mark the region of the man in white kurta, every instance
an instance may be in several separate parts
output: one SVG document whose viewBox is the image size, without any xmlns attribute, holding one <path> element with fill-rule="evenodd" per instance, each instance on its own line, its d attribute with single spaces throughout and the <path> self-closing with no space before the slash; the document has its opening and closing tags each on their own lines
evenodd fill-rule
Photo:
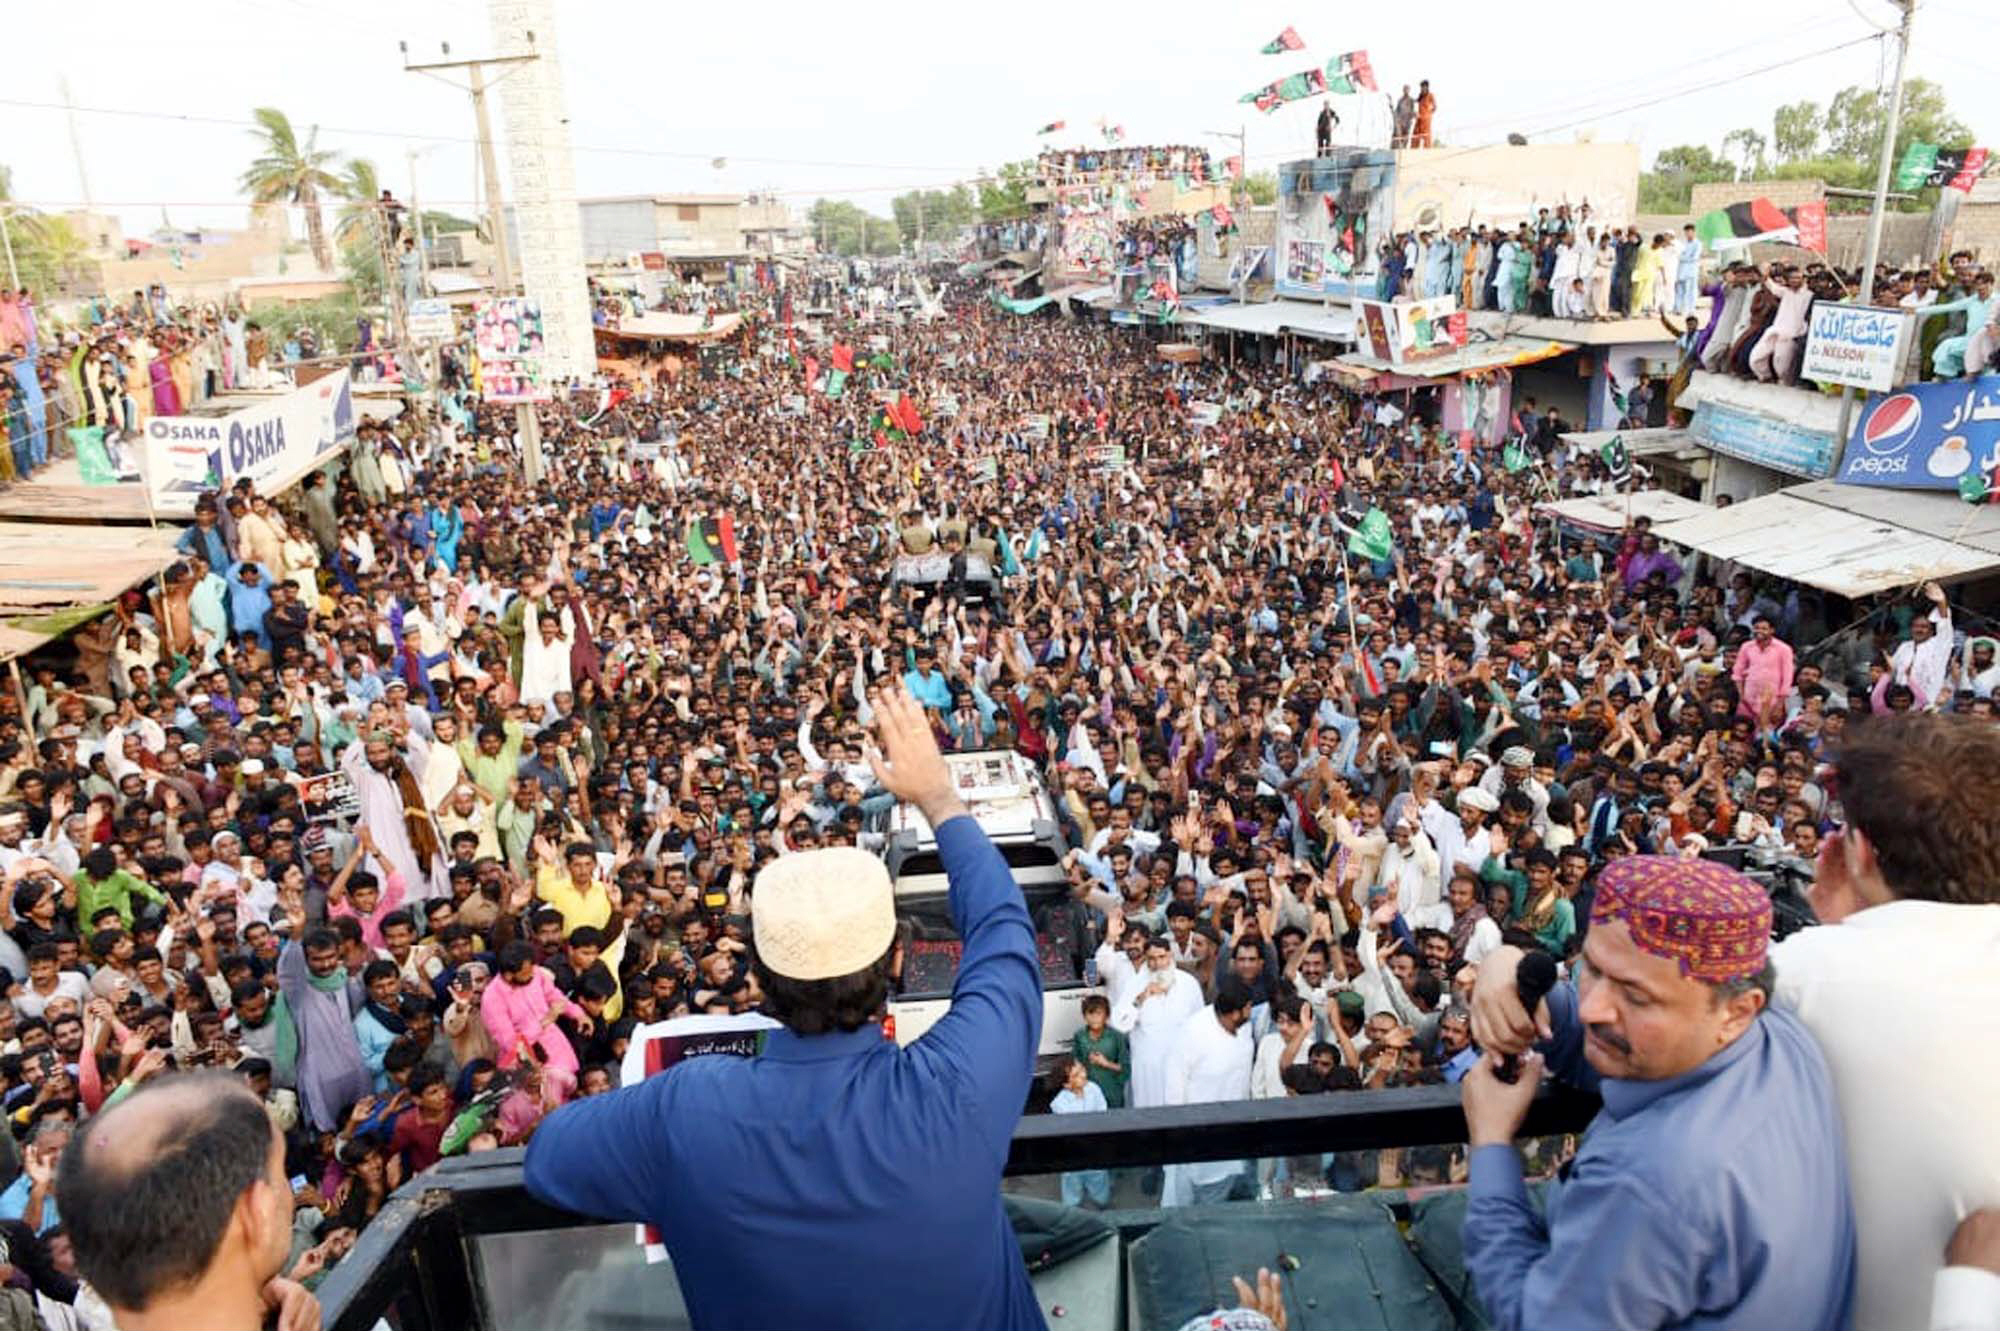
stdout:
<svg viewBox="0 0 2000 1331">
<path fill-rule="evenodd" d="M 1146 982 L 1132 991 L 1125 1002 L 1115 1005 L 1111 1024 L 1130 1037 L 1132 1053 L 1132 1106 L 1142 1108 L 1166 1104 L 1167 1066 L 1183 1025 L 1203 1008 L 1200 983 L 1174 964 L 1169 936 L 1162 935 L 1149 940 L 1145 956 Z"/>
<path fill-rule="evenodd" d="M 1166 1072 L 1166 1104 L 1173 1105 L 1240 1101 L 1249 1098 L 1254 1052 L 1249 1020 L 1253 1001 L 1249 988 L 1231 974 L 1218 981 L 1215 1002 L 1186 1019 L 1169 1055 Z M 1176 1206 L 1226 1201 L 1244 1173 L 1245 1161 L 1227 1160 L 1168 1165 L 1161 1205 Z"/>
<path fill-rule="evenodd" d="M 422 776 L 430 756 L 430 747 L 419 735 L 403 735 L 404 751 L 399 754 L 392 734 L 382 733 L 369 736 L 363 743 L 350 744 L 341 756 L 341 767 L 355 787 L 361 810 L 360 823 L 368 829 L 375 848 L 368 867 L 385 885 L 392 871 L 401 877 L 410 901 L 450 894 L 445 856 L 434 856 L 429 865 L 420 865 L 409 831 L 409 812 L 398 786 L 393 767 L 398 760 L 405 762 L 421 788 Z"/>
</svg>

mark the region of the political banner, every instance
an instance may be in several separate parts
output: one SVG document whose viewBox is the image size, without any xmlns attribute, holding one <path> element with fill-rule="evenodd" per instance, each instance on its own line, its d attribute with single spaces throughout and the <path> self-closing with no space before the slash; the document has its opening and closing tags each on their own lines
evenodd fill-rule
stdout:
<svg viewBox="0 0 2000 1331">
<path fill-rule="evenodd" d="M 761 1053 L 770 1032 L 782 1028 L 779 1022 L 758 1012 L 735 1015 L 691 1015 L 650 1023 L 632 1032 L 620 1068 L 620 1086 L 631 1088 L 689 1058 L 713 1056 L 755 1057 Z M 660 1234 L 649 1225 L 636 1225 L 636 1241 L 645 1248 L 645 1260 L 649 1265 L 664 1262 L 669 1258 Z"/>
<path fill-rule="evenodd" d="M 277 495 L 355 438 L 355 417 L 349 371 L 344 368 L 284 395 L 224 415 L 155 417 L 147 422 L 144 463 L 155 511 L 164 516 L 190 515 L 200 495 L 230 487 L 239 477 L 248 477 L 259 494 Z"/>
<path fill-rule="evenodd" d="M 351 779 L 343 771 L 295 780 L 309 823 L 345 822 L 358 818 L 361 811 L 360 796 Z"/>
<path fill-rule="evenodd" d="M 425 298 L 411 301 L 408 308 L 407 325 L 410 338 L 418 343 L 451 341 L 457 334 L 456 317 L 448 301 L 436 298 Z"/>
<path fill-rule="evenodd" d="M 1117 444 L 1098 444 L 1089 446 L 1087 453 L 1087 460 L 1095 471 L 1106 474 L 1124 470 L 1128 464 L 1126 446 Z"/>
<path fill-rule="evenodd" d="M 475 338 L 483 400 L 492 403 L 537 403 L 551 400 L 540 302 L 520 297 L 504 297 L 479 302 L 475 314 Z"/>
<path fill-rule="evenodd" d="M 973 465 L 970 475 L 973 483 L 991 483 L 997 480 L 998 472 L 998 463 L 996 458 L 988 456 L 977 460 Z"/>
<path fill-rule="evenodd" d="M 1466 327 L 1464 319 L 1453 320 L 1459 309 L 1455 296 L 1441 296 L 1422 300 L 1389 302 L 1356 300 L 1354 306 L 1361 316 L 1356 328 L 1364 351 L 1379 360 L 1400 364 L 1463 345 Z"/>
<path fill-rule="evenodd" d="M 1819 301 L 1812 306 L 1801 375 L 1817 383 L 1845 385 L 1885 393 L 1897 384 L 1911 329 L 1909 313 L 1899 309 L 1858 306 Z"/>
<path fill-rule="evenodd" d="M 1913 384 L 1893 393 L 1871 395 L 1852 431 L 1837 480 L 1849 484 L 1956 492 L 1966 474 L 1987 475 L 2000 463 L 2000 376 L 1989 375 L 1976 380 Z"/>
<path fill-rule="evenodd" d="M 1222 404 L 1198 400 L 1189 402 L 1188 413 L 1190 422 L 1197 427 L 1207 428 L 1219 424 L 1223 410 Z"/>
</svg>

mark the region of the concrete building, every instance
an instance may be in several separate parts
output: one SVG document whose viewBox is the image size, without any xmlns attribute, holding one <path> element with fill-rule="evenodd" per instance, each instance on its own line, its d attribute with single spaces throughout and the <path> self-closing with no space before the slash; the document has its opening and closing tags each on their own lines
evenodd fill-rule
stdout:
<svg viewBox="0 0 2000 1331">
<path fill-rule="evenodd" d="M 685 275 L 718 276 L 728 263 L 803 251 L 809 247 L 808 233 L 783 202 L 770 195 L 708 194 L 646 195 L 589 198 L 579 202 L 586 265 L 598 270 L 644 266 L 653 270 L 670 269 Z"/>
</svg>

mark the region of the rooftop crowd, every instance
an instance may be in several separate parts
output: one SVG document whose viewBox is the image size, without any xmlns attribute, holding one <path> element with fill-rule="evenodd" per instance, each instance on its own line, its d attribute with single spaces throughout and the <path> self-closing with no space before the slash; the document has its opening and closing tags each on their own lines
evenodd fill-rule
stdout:
<svg viewBox="0 0 2000 1331">
<path fill-rule="evenodd" d="M 893 327 L 842 398 L 809 391 L 798 363 L 866 335 L 844 302 L 814 340 L 780 322 L 776 296 L 747 299 L 734 373 L 594 386 L 539 408 L 549 475 L 522 482 L 511 411 L 478 404 L 448 359 L 444 410 L 363 425 L 346 461 L 285 496 L 235 489 L 203 501 L 162 584 L 79 633 L 75 659 L 36 660 L 24 702 L 0 693 L 0 958 L 11 982 L 0 1026 L 17 1177 L 0 1199 L 16 1265 L 49 1298 L 75 1294 L 50 1178 L 74 1126 L 174 1068 L 233 1069 L 280 1128 L 299 1210 L 286 1269 L 308 1284 L 343 1253 L 397 1185 L 449 1154 L 523 1142 L 553 1108 L 611 1090 L 634 1025 L 680 1014 L 752 1012 L 762 1000 L 750 961 L 756 876 L 777 858 L 816 847 L 878 845 L 885 800 L 862 756 L 872 688 L 902 680 L 945 749 L 1013 748 L 1038 764 L 1061 809 L 1077 941 L 1104 983 L 1048 1102 L 1060 1112 L 1457 1082 L 1478 1065 L 1473 1006 L 1482 966 L 1532 950 L 1574 963 L 1609 866 L 1730 844 L 1804 874 L 1845 817 L 1836 774 L 1844 741 L 1893 712 L 1994 713 L 1995 640 L 1963 633 L 1941 588 L 1882 605 L 1869 647 L 1805 657 L 1809 612 L 1792 589 L 1666 549 L 1640 524 L 1603 544 L 1558 539 L 1530 513 L 1529 475 L 1465 462 L 1430 429 L 1379 425 L 1367 399 L 1265 368 L 1165 365 L 1133 330 L 1000 316 L 960 289 L 944 322 Z M 1159 1182 L 1167 1203 L 1450 1178 L 1463 1160 L 1369 1156 L 1178 1167 Z M 1528 415 L 1521 433 L 1565 489 L 1597 483 L 1598 460 L 1568 453 Z M 879 420 L 877 391 L 910 395 L 929 419 Z M 1629 304 L 1656 307 L 1675 286 L 1662 259 Z M 1072 1175 L 1065 1195 L 1101 1205 L 1111 1180 Z M 1216 426 L 1189 423 L 1192 400 L 1225 404 Z M 1100 443 L 1123 445 L 1127 467 L 1105 471 Z"/>
</svg>

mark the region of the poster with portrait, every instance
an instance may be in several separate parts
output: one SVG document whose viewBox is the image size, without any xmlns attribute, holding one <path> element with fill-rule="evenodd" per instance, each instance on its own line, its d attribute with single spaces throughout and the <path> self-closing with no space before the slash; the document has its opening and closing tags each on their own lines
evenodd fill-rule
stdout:
<svg viewBox="0 0 2000 1331">
<path fill-rule="evenodd" d="M 474 332 L 483 400 L 492 403 L 537 403 L 551 400 L 540 303 L 523 297 L 504 297 L 480 302 L 476 308 Z"/>
</svg>

